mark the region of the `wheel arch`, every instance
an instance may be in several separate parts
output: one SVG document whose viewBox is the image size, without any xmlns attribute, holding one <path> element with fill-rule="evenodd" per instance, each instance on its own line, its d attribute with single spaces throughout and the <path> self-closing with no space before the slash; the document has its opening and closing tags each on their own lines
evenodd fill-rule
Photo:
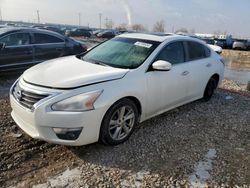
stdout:
<svg viewBox="0 0 250 188">
<path fill-rule="evenodd" d="M 216 85 L 217 83 L 216 88 L 218 86 L 220 79 L 220 75 L 217 73 L 216 73 L 212 75 L 210 79 L 213 78 L 216 80 Z"/>
<path fill-rule="evenodd" d="M 137 125 L 140 121 L 142 110 L 141 103 L 137 97 L 133 96 L 125 96 L 123 97 L 122 97 L 114 102 L 112 104 L 107 110 L 105 113 L 105 115 L 103 117 L 99 133 L 99 139 L 97 140 L 104 142 L 102 143 L 107 144 L 109 143 L 104 140 L 106 139 L 103 139 L 102 128 L 104 125 L 103 123 L 105 119 L 105 117 L 110 109 L 116 104 L 125 99 L 132 101 L 135 105 L 138 111 L 138 118 Z"/>
<path fill-rule="evenodd" d="M 112 106 L 118 102 L 124 99 L 128 99 L 135 103 L 136 106 L 139 114 L 140 116 L 142 113 L 142 106 L 140 101 L 137 97 L 133 96 L 125 96 L 119 99 L 112 103 L 114 104 L 110 105 Z"/>
<path fill-rule="evenodd" d="M 133 96 L 126 96 L 128 97 L 124 97 L 121 99 L 120 100 L 124 99 L 125 98 L 130 100 L 134 102 L 137 108 L 137 109 L 140 116 L 142 112 L 142 108 L 141 103 L 138 98 L 137 98 Z"/>
<path fill-rule="evenodd" d="M 132 101 L 136 105 L 139 115 L 139 121 L 140 121 L 142 113 L 142 106 L 141 101 L 137 98 L 139 97 L 132 96 L 128 95 L 130 96 L 125 96 L 121 97 L 118 99 L 114 100 L 107 110 L 106 111 L 103 117 L 102 122 L 104 118 L 109 109 L 114 105 L 120 101 L 124 99 L 128 99 Z"/>
</svg>

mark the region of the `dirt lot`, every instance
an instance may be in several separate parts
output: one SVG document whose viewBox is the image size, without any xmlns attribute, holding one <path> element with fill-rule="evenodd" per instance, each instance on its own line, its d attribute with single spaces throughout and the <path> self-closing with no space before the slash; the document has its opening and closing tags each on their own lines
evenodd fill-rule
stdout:
<svg viewBox="0 0 250 188">
<path fill-rule="evenodd" d="M 200 185 L 250 186 L 250 98 L 226 91 L 220 89 L 209 103 L 197 101 L 166 113 L 142 123 L 127 142 L 115 147 L 109 147 L 98 143 L 83 147 L 69 147 L 54 145 L 31 139 L 18 128 L 10 117 L 10 109 L 8 97 L 0 99 L 1 110 L 0 115 L 0 187 L 16 186 L 21 187 L 30 187 L 34 185 L 38 187 L 117 187 L 161 187 L 169 185 L 191 185 L 195 186 Z"/>
<path fill-rule="evenodd" d="M 222 56 L 231 62 L 229 66 L 234 69 L 241 70 L 246 70 L 250 71 L 250 51 L 244 51 L 228 50 L 223 50 Z"/>
<path fill-rule="evenodd" d="M 229 80 L 224 80 L 223 84 L 211 101 L 206 103 L 197 101 L 166 113 L 142 123 L 136 130 L 127 143 L 114 147 L 109 147 L 98 143 L 83 147 L 68 147 L 50 144 L 32 139 L 20 130 L 11 118 L 9 102 L 7 95 L 11 85 L 20 74 L 17 74 L 0 79 L 0 187 L 30 187 L 34 186 L 38 188 L 49 187 L 142 187 L 187 186 L 226 186 L 230 187 L 238 185 L 244 187 L 250 187 L 250 92 L 245 91 L 246 86 Z M 228 56 L 234 56 L 236 52 L 222 52 Z"/>
</svg>

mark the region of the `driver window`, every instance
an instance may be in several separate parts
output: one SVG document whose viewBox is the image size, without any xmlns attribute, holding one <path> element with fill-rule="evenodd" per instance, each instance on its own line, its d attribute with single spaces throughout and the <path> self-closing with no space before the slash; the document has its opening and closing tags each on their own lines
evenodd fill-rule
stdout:
<svg viewBox="0 0 250 188">
<path fill-rule="evenodd" d="M 167 61 L 172 64 L 177 64 L 185 62 L 185 58 L 184 47 L 182 42 L 173 42 L 165 47 L 160 53 L 156 59 L 157 60 L 162 60 Z"/>
<path fill-rule="evenodd" d="M 30 44 L 30 38 L 28 33 L 14 33 L 16 34 L 11 34 L 7 36 L 2 38 L 1 40 L 0 38 L 0 43 L 4 43 L 6 47 L 11 46 L 17 46 L 26 45 Z"/>
</svg>

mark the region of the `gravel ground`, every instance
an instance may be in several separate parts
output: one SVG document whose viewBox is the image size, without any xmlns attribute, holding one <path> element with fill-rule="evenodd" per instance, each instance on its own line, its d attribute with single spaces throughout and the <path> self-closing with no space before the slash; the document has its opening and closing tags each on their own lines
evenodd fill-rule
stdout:
<svg viewBox="0 0 250 188">
<path fill-rule="evenodd" d="M 218 91 L 211 101 L 205 103 L 197 101 L 178 108 L 151 119 L 141 124 L 129 140 L 124 144 L 114 147 L 109 147 L 98 143 L 82 147 L 68 147 L 50 144 L 32 139 L 20 130 L 11 118 L 9 102 L 7 95 L 10 87 L 20 74 L 8 75 L 0 79 L 0 187 L 34 187 L 38 188 L 49 187 L 164 187 L 172 186 L 177 187 L 238 187 L 250 187 L 250 92 L 246 91 L 246 86 L 231 80 L 224 80 Z"/>
<path fill-rule="evenodd" d="M 242 84 L 232 80 L 224 79 L 220 87 L 221 88 L 226 89 L 231 91 L 240 92 L 242 93 L 240 94 L 249 94 L 250 92 L 250 91 L 245 90 L 247 89 L 247 85 L 246 84 Z"/>
<path fill-rule="evenodd" d="M 124 144 L 114 147 L 109 147 L 98 143 L 82 147 L 68 147 L 48 144 L 44 142 L 33 140 L 19 130 L 11 118 L 9 102 L 7 98 L 0 99 L 1 110 L 0 115 L 0 187 L 30 187 L 34 185 L 38 188 L 43 187 L 140 187 L 195 186 L 235 186 L 250 187 L 250 97 L 244 96 L 219 89 L 211 101 L 206 103 L 198 101 L 183 106 L 149 120 L 141 124 L 129 140 Z"/>
<path fill-rule="evenodd" d="M 22 73 L 10 73 L 12 74 L 8 73 L 10 74 L 5 73 L 5 74 L 0 73 L 0 97 L 4 96 L 8 96 L 9 91 L 11 86 L 15 81 Z"/>
</svg>

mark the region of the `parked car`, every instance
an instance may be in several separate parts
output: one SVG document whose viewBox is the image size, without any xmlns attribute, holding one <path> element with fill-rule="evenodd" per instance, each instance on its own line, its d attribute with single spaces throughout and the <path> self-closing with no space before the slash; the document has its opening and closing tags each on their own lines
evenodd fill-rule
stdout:
<svg viewBox="0 0 250 188">
<path fill-rule="evenodd" d="M 215 45 L 219 46 L 223 49 L 226 49 L 227 47 L 226 39 L 215 39 Z"/>
<path fill-rule="evenodd" d="M 9 26 L 14 27 L 18 25 L 14 23 L 13 23 L 5 23 L 5 26 Z"/>
<path fill-rule="evenodd" d="M 89 38 L 92 37 L 92 31 L 89 29 L 83 29 L 75 28 L 71 30 L 67 30 L 66 32 L 66 36 L 75 37 L 85 37 Z"/>
<path fill-rule="evenodd" d="M 67 32 L 73 28 L 70 27 L 63 27 L 60 29 L 62 34 L 65 35 L 66 35 L 66 31 Z"/>
<path fill-rule="evenodd" d="M 37 24 L 39 25 L 32 25 L 29 27 L 39 29 L 44 29 L 44 25 L 43 25 Z"/>
<path fill-rule="evenodd" d="M 182 34 L 182 36 L 187 36 L 197 39 L 201 40 L 201 41 L 206 43 L 209 47 L 217 53 L 220 54 L 222 53 L 222 48 L 219 46 L 215 45 L 215 41 L 212 39 L 207 38 L 199 37 L 195 35 L 186 35 Z M 168 35 L 170 34 L 165 34 Z"/>
<path fill-rule="evenodd" d="M 0 29 L 3 28 L 9 27 L 5 25 L 0 25 Z"/>
<path fill-rule="evenodd" d="M 43 29 L 55 32 L 61 34 L 65 34 L 59 29 L 61 28 L 50 26 L 45 26 Z"/>
<path fill-rule="evenodd" d="M 208 44 L 213 45 L 215 44 L 215 40 L 210 38 L 199 38 Z"/>
<path fill-rule="evenodd" d="M 246 45 L 248 50 L 250 50 L 250 39 L 248 39 Z"/>
<path fill-rule="evenodd" d="M 104 31 L 102 30 L 94 30 L 93 33 L 93 35 L 97 37 L 98 34 Z"/>
<path fill-rule="evenodd" d="M 138 123 L 174 108 L 198 99 L 209 100 L 223 77 L 224 69 L 223 59 L 202 41 L 190 37 L 173 35 L 165 36 L 160 36 L 145 34 L 124 34 L 98 45 L 84 54 L 57 59 L 36 65 L 28 70 L 15 82 L 10 91 L 10 98 L 12 110 L 12 116 L 17 125 L 33 138 L 40 139 L 53 143 L 69 145 L 83 145 L 93 143 L 99 140 L 106 144 L 117 145 L 127 140 L 133 132 Z"/>
<path fill-rule="evenodd" d="M 70 55 L 79 54 L 87 50 L 86 46 L 69 38 L 54 32 L 43 30 L 27 28 L 2 28 L 0 31 L 0 71 L 6 71 L 20 69 L 24 69 L 29 67 L 35 64 L 51 59 L 64 56 Z"/>
<path fill-rule="evenodd" d="M 116 35 L 117 34 L 113 31 L 104 31 L 97 34 L 98 39 L 99 38 L 103 38 L 110 39 L 115 37 Z"/>
<path fill-rule="evenodd" d="M 247 50 L 247 41 L 245 40 L 235 40 L 233 44 L 233 48 L 232 46 L 233 50 Z"/>
</svg>

